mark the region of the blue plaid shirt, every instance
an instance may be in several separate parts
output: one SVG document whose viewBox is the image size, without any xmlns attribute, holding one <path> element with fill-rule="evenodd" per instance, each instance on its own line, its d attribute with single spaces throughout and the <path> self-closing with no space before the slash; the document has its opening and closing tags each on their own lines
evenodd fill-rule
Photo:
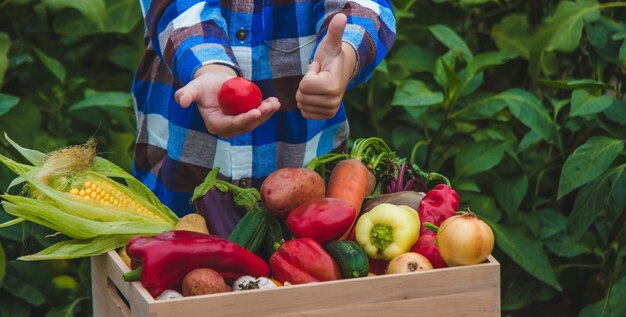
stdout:
<svg viewBox="0 0 626 317">
<path fill-rule="evenodd" d="M 137 134 L 133 170 L 134 175 L 144 183 L 167 205 L 181 216 L 194 210 L 189 202 L 193 190 L 213 167 L 219 167 L 223 178 L 244 186 L 258 186 L 264 177 L 278 168 L 305 165 L 315 157 L 344 147 L 350 134 L 343 104 L 334 118 L 326 120 L 310 120 L 302 117 L 295 100 L 298 85 L 333 15 L 340 12 L 346 14 L 348 22 L 343 38 L 358 53 L 356 74 L 349 84 L 350 88 L 365 82 L 390 49 L 395 37 L 395 17 L 389 0 L 325 1 L 282 0 L 230 1 L 169 0 L 157 1 L 141 0 L 146 30 L 145 39 L 146 49 L 138 67 L 132 87 L 137 121 Z M 175 91 L 190 81 L 198 67 L 212 63 L 228 65 L 241 75 L 255 82 L 262 90 L 264 99 L 274 95 L 281 101 L 281 109 L 262 125 L 249 133 L 226 139 L 209 133 L 195 105 L 186 109 L 177 105 L 174 98 Z"/>
</svg>

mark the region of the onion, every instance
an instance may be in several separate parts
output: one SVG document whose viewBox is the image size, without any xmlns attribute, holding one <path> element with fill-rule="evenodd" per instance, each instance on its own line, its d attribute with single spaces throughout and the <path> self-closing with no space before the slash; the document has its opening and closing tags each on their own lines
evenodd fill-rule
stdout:
<svg viewBox="0 0 626 317">
<path fill-rule="evenodd" d="M 407 273 L 419 271 L 432 270 L 433 268 L 431 264 L 427 258 L 417 253 L 413 252 L 408 252 L 399 255 L 392 259 L 389 263 L 386 270 L 385 274 Z"/>
<path fill-rule="evenodd" d="M 462 214 L 453 216 L 445 220 L 439 228 L 437 236 L 437 244 L 440 253 L 445 262 L 449 266 L 455 266 L 468 265 L 480 263 L 485 261 L 492 251 L 494 246 L 494 234 L 490 227 L 483 221 L 470 212 L 466 212 Z"/>
</svg>

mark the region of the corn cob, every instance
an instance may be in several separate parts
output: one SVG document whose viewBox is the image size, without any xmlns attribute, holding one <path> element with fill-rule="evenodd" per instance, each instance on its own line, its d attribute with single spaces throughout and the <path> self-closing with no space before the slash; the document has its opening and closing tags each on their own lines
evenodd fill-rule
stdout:
<svg viewBox="0 0 626 317">
<path fill-rule="evenodd" d="M 25 182 L 21 195 L 4 194 L 0 196 L 5 200 L 2 204 L 6 212 L 19 217 L 0 225 L 0 227 L 10 226 L 25 220 L 31 221 L 55 230 L 75 240 L 66 240 L 39 253 L 25 258 L 39 260 L 57 258 L 71 258 L 93 255 L 109 251 L 113 247 L 120 247 L 129 236 L 155 234 L 174 229 L 179 219 L 171 210 L 161 203 L 151 191 L 128 173 L 111 162 L 96 156 L 95 141 L 91 140 L 82 146 L 72 146 L 46 154 L 34 150 L 22 148 L 4 135 L 10 144 L 28 160 L 32 165 L 21 164 L 0 154 L 0 161 L 19 175 L 8 188 Z"/>
</svg>

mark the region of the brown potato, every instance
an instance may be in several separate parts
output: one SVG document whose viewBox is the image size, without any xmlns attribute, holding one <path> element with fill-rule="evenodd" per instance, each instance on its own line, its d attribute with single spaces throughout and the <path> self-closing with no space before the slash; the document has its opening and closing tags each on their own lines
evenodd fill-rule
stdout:
<svg viewBox="0 0 626 317">
<path fill-rule="evenodd" d="M 231 287 L 226 284 L 222 276 L 214 270 L 206 268 L 199 268 L 187 273 L 182 282 L 182 292 L 183 296 L 193 296 L 198 295 L 218 293 L 232 291 Z"/>
<path fill-rule="evenodd" d="M 324 181 L 320 175 L 314 171 L 306 168 L 283 168 L 275 171 L 268 176 L 263 182 L 260 189 L 262 201 L 269 212 L 275 216 L 281 218 L 286 218 L 289 212 L 308 200 L 315 198 L 323 198 L 325 194 L 325 186 Z"/>
<path fill-rule="evenodd" d="M 192 213 L 182 217 L 175 227 L 175 230 L 184 230 L 197 232 L 204 233 L 209 233 L 205 219 L 200 215 L 196 213 Z"/>
</svg>

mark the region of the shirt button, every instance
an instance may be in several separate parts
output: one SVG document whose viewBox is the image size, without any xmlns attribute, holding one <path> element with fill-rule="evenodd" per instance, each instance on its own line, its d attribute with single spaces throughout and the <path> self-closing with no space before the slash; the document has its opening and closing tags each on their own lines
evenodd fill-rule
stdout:
<svg viewBox="0 0 626 317">
<path fill-rule="evenodd" d="M 240 39 L 238 40 L 243 41 L 247 36 L 247 31 L 243 28 L 242 28 L 238 30 L 236 34 L 237 39 Z"/>
</svg>

